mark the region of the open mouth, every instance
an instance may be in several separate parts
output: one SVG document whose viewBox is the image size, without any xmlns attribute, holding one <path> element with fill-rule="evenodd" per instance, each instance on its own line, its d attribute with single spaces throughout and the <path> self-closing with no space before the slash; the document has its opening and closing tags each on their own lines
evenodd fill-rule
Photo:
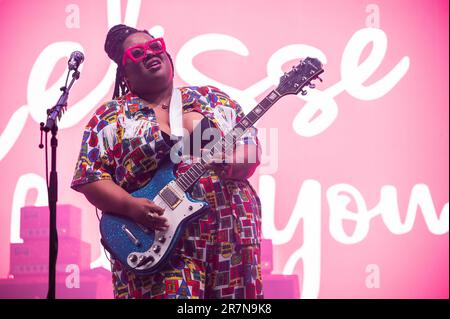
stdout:
<svg viewBox="0 0 450 319">
<path fill-rule="evenodd" d="M 149 60 L 145 63 L 145 67 L 148 69 L 150 69 L 159 68 L 161 65 L 161 60 L 157 58 L 153 58 Z"/>
</svg>

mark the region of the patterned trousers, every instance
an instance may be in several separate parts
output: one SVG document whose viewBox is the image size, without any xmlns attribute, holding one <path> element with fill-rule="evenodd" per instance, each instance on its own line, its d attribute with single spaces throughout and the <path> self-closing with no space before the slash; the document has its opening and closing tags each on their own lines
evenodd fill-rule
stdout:
<svg viewBox="0 0 450 319">
<path fill-rule="evenodd" d="M 207 200 L 211 208 L 206 214 L 196 221 L 190 223 L 186 229 L 166 267 L 157 273 L 145 276 L 138 276 L 122 267 L 119 262 L 113 261 L 112 265 L 114 294 L 116 298 L 207 298 L 217 299 L 221 298 L 252 299 L 263 298 L 261 271 L 260 240 L 260 221 L 261 211 L 260 202 L 252 187 L 246 182 L 222 182 L 215 176 L 200 179 L 200 183 L 197 183 L 192 192 L 194 198 Z"/>
<path fill-rule="evenodd" d="M 133 273 L 123 269 L 117 261 L 113 263 L 114 298 L 151 298 L 162 299 L 175 298 L 180 299 L 184 298 L 189 299 L 258 299 L 263 298 L 261 273 L 260 250 L 259 245 L 236 246 L 234 243 L 223 242 L 215 245 L 206 245 L 205 249 L 207 261 L 179 255 L 173 256 L 165 269 L 158 273 L 146 276 L 137 276 Z"/>
</svg>

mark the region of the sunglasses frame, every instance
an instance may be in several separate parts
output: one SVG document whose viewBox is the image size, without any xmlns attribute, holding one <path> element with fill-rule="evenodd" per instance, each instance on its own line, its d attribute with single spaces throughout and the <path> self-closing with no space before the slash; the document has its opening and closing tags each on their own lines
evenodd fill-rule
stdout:
<svg viewBox="0 0 450 319">
<path fill-rule="evenodd" d="M 152 54 L 157 55 L 166 52 L 166 47 L 163 38 L 155 38 L 143 44 L 139 44 L 128 48 L 125 51 L 123 55 L 122 61 L 122 65 L 125 66 L 126 64 L 127 58 L 129 58 L 135 63 L 142 61 L 147 55 L 148 53 L 146 52 L 151 51 Z M 132 54 L 132 50 L 137 48 L 140 48 L 144 50 L 145 54 L 137 58 L 135 58 Z M 149 45 L 156 42 L 160 42 L 162 47 L 161 50 L 156 51 L 151 49 Z"/>
</svg>

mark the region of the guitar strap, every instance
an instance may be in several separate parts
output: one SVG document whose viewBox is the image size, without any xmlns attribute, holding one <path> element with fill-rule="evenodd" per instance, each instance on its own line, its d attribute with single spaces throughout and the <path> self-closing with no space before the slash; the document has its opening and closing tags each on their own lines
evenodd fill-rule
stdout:
<svg viewBox="0 0 450 319">
<path fill-rule="evenodd" d="M 173 88 L 170 105 L 169 110 L 171 137 L 172 140 L 178 141 L 183 138 L 184 134 L 183 124 L 182 117 L 183 113 L 182 102 L 182 98 L 181 91 L 177 88 Z"/>
</svg>

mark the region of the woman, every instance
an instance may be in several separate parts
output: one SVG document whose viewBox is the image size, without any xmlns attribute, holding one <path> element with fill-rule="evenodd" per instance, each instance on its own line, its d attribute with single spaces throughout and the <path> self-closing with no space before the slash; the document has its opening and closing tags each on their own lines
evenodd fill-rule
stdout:
<svg viewBox="0 0 450 319">
<path fill-rule="evenodd" d="M 146 31 L 140 31 L 124 25 L 117 25 L 109 30 L 105 43 L 105 50 L 110 58 L 118 64 L 113 100 L 107 102 L 98 108 L 86 127 L 83 136 L 81 149 L 71 187 L 83 193 L 90 202 L 100 210 L 125 216 L 151 229 L 164 230 L 169 226 L 163 210 L 148 199 L 132 197 L 130 193 L 146 185 L 151 179 L 158 167 L 158 163 L 170 155 L 173 134 L 171 124 L 176 122 L 169 117 L 170 109 L 175 108 L 173 94 L 181 94 L 181 125 L 192 137 L 194 129 L 215 128 L 222 135 L 244 116 L 241 107 L 224 93 L 212 86 L 173 88 L 173 61 L 166 51 L 163 38 L 155 39 Z M 112 260 L 114 297 L 122 298 L 262 298 L 260 247 L 261 214 L 259 198 L 247 180 L 253 173 L 259 163 L 260 150 L 256 136 L 256 129 L 252 128 L 238 140 L 232 156 L 227 156 L 227 164 L 211 162 L 207 170 L 192 188 L 193 197 L 208 201 L 211 210 L 198 220 L 189 224 L 173 255 L 161 271 L 152 275 L 140 276 L 124 268 L 117 260 Z M 190 157 L 177 165 L 177 173 L 185 172 L 196 158 L 191 151 Z"/>
</svg>

